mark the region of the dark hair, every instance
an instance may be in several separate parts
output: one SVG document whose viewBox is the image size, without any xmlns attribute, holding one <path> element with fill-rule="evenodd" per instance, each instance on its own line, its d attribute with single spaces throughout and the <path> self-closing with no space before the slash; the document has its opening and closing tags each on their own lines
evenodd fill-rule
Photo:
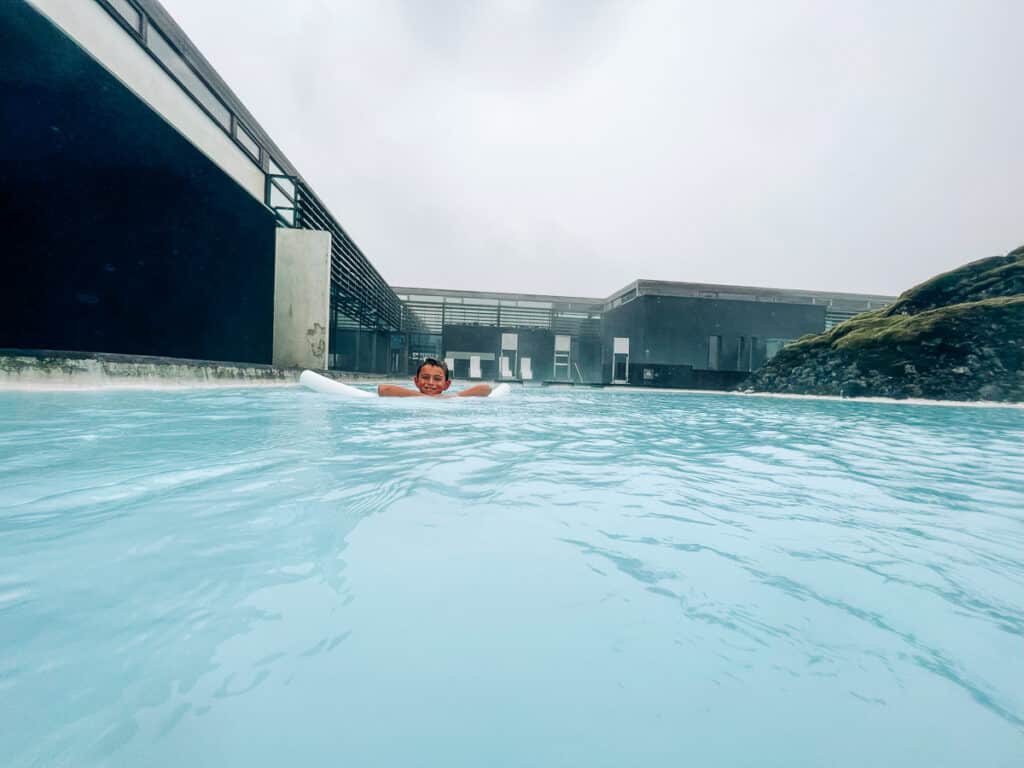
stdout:
<svg viewBox="0 0 1024 768">
<path fill-rule="evenodd" d="M 444 372 L 446 381 L 450 380 L 450 373 L 446 362 L 437 360 L 436 358 L 428 357 L 422 360 L 416 370 L 416 377 L 418 377 L 423 367 L 428 365 L 441 368 Z"/>
</svg>

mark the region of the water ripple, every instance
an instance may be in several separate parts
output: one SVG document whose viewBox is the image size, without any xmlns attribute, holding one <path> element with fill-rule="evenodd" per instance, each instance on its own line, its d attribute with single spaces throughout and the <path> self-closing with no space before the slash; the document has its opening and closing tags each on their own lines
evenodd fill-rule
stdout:
<svg viewBox="0 0 1024 768">
<path fill-rule="evenodd" d="M 0 395 L 0 707 L 0 749 L 7 765 L 103 765 L 522 764 L 1011 765 L 1024 747 L 1024 411 L 670 394 L 527 390 L 501 401 L 341 401 L 283 387 L 268 390 Z"/>
</svg>

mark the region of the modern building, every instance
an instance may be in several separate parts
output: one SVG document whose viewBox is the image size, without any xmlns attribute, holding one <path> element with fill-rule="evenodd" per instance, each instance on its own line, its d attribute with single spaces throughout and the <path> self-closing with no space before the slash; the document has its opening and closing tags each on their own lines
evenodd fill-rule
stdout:
<svg viewBox="0 0 1024 768">
<path fill-rule="evenodd" d="M 407 323 L 416 322 L 418 332 L 406 334 L 410 364 L 427 356 L 446 359 L 457 378 L 720 388 L 733 385 L 780 350 L 784 344 L 806 334 L 820 332 L 860 312 L 880 308 L 894 301 L 892 297 L 659 281 L 639 280 L 605 299 L 395 287 L 406 311 Z"/>
<path fill-rule="evenodd" d="M 9 227 L 4 246 L 5 299 L 0 304 L 0 346 L 129 353 L 243 362 L 327 367 L 331 324 L 349 324 L 380 338 L 400 329 L 402 309 L 396 296 L 301 175 L 157 0 L 6 0 L 0 4 L 0 138 L 5 160 L 0 166 L 0 201 Z"/>
<path fill-rule="evenodd" d="M 0 204 L 8 219 L 3 261 L 6 292 L 0 307 L 0 347 L 125 353 L 407 375 L 424 356 L 447 357 L 457 378 L 710 387 L 728 386 L 772 356 L 786 341 L 821 330 L 859 311 L 884 306 L 893 298 L 640 280 L 606 298 L 592 298 L 390 287 L 299 172 L 157 0 L 5 0 L 0 5 L 0 142 L 6 159 L 0 166 Z"/>
</svg>

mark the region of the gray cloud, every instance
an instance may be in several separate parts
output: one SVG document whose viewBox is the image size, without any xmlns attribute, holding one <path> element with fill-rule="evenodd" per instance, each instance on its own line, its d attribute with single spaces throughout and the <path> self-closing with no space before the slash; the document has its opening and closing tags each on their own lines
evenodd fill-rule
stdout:
<svg viewBox="0 0 1024 768">
<path fill-rule="evenodd" d="M 163 0 L 165 5 L 311 183 L 385 277 L 395 284 L 603 296 L 638 277 L 891 294 L 967 260 L 1003 252 L 1024 242 L 1020 181 L 1024 176 L 1023 53 L 1016 34 L 1024 25 L 1024 4 L 1016 2 L 939 3 L 679 2 L 391 2 Z"/>
</svg>

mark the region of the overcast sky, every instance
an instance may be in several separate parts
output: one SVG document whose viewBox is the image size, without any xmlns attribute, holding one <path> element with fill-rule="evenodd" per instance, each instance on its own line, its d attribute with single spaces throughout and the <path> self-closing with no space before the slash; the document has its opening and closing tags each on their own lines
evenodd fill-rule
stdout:
<svg viewBox="0 0 1024 768">
<path fill-rule="evenodd" d="M 394 285 L 604 296 L 639 278 L 894 294 L 938 272 L 1024 244 L 1024 3 L 1019 0 L 943 2 L 743 2 L 420 0 L 161 0 L 308 181 L 386 279 Z"/>
</svg>

